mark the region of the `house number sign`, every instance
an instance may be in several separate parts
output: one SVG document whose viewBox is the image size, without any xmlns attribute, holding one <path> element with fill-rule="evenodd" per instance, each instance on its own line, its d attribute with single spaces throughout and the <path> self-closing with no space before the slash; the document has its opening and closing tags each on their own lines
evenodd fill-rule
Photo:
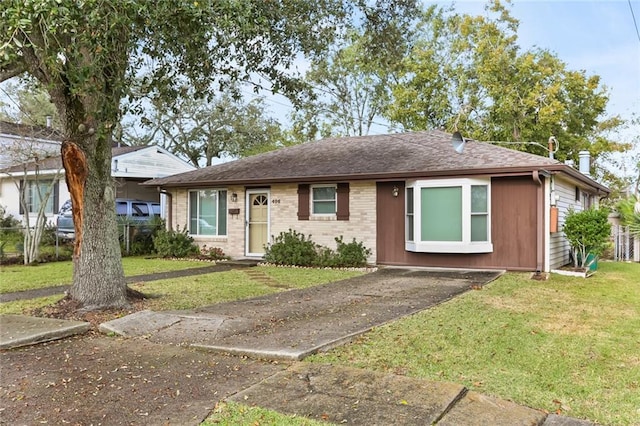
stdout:
<svg viewBox="0 0 640 426">
<path fill-rule="evenodd" d="M 272 198 L 271 203 L 274 204 L 280 204 L 280 199 Z"/>
</svg>

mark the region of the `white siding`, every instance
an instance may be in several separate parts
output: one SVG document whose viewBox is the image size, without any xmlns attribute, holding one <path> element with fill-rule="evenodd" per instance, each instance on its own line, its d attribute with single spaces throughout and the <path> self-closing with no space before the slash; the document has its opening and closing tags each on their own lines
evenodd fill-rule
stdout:
<svg viewBox="0 0 640 426">
<path fill-rule="evenodd" d="M 550 269 L 555 269 L 565 265 L 570 262 L 569 254 L 570 246 L 562 230 L 565 219 L 570 209 L 577 211 L 583 211 L 582 200 L 576 201 L 576 185 L 556 175 L 555 178 L 555 192 L 559 199 L 557 200 L 558 214 L 558 232 L 549 234 L 550 242 Z"/>
<path fill-rule="evenodd" d="M 189 164 L 170 154 L 165 151 L 155 147 L 150 147 L 134 152 L 116 157 L 112 160 L 112 175 L 116 177 L 129 178 L 159 178 L 196 169 Z"/>
</svg>

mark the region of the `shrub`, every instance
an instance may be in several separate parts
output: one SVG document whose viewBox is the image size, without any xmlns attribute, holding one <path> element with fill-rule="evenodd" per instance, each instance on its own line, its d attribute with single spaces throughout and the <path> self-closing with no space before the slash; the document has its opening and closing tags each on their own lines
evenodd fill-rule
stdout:
<svg viewBox="0 0 640 426">
<path fill-rule="evenodd" d="M 317 246 L 311 239 L 311 234 L 308 238 L 303 234 L 289 228 L 288 232 L 282 232 L 275 238 L 275 242 L 265 248 L 265 261 L 275 264 L 283 265 L 306 266 L 315 266 L 318 255 L 317 250 Z"/>
<path fill-rule="evenodd" d="M 215 247 L 208 247 L 204 244 L 200 249 L 200 254 L 204 257 L 213 260 L 226 260 L 230 258 L 224 254 L 223 248 Z"/>
<path fill-rule="evenodd" d="M 154 248 L 157 254 L 163 257 L 176 257 L 180 258 L 199 253 L 199 249 L 192 237 L 188 235 L 188 230 L 179 231 L 167 230 L 162 229 L 158 231 L 153 240 Z"/>
<path fill-rule="evenodd" d="M 307 237 L 303 234 L 290 229 L 281 233 L 275 238 L 275 242 L 266 248 L 265 261 L 276 264 L 298 266 L 333 267 L 361 267 L 366 265 L 366 261 L 371 251 L 364 246 L 362 242 L 356 242 L 355 237 L 351 243 L 345 243 L 342 236 L 335 238 L 337 246 L 337 251 L 318 245 L 311 240 L 311 236 Z"/>
<path fill-rule="evenodd" d="M 342 235 L 338 238 L 334 238 L 337 244 L 337 248 L 335 256 L 334 266 L 347 267 L 359 267 L 366 266 L 368 257 L 372 251 L 364 246 L 363 242 L 357 242 L 355 238 L 349 243 L 344 243 Z"/>
<path fill-rule="evenodd" d="M 563 231 L 571 246 L 575 267 L 585 267 L 586 265 L 588 254 L 592 254 L 597 259 L 605 249 L 609 240 L 611 232 L 611 226 L 608 220 L 608 211 L 604 209 L 589 209 L 579 212 L 570 210 L 565 220 Z"/>
<path fill-rule="evenodd" d="M 138 222 L 127 219 L 119 219 L 120 238 L 121 248 L 122 252 L 128 255 L 141 255 L 150 254 L 155 252 L 154 238 L 160 230 L 165 229 L 165 220 L 159 217 L 155 216 L 147 222 Z M 128 229 L 129 246 L 127 251 L 125 235 Z"/>
</svg>

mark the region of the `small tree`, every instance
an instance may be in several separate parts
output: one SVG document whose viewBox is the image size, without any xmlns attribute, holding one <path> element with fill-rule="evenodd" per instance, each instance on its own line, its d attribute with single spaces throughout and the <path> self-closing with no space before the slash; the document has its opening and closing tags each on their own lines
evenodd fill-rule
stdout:
<svg viewBox="0 0 640 426">
<path fill-rule="evenodd" d="M 39 249 L 47 219 L 46 215 L 49 204 L 49 200 L 53 198 L 61 172 L 60 166 L 53 174 L 43 179 L 40 169 L 44 161 L 54 156 L 51 150 L 23 136 L 21 143 L 9 148 L 10 155 L 12 163 L 16 165 L 12 170 L 20 168 L 20 173 L 13 172 L 9 175 L 14 177 L 16 186 L 19 192 L 19 198 L 20 206 L 23 216 L 24 233 L 23 250 L 24 264 L 30 264 L 37 261 L 39 257 Z"/>
<path fill-rule="evenodd" d="M 590 209 L 578 212 L 570 210 L 565 220 L 563 228 L 564 233 L 570 244 L 574 262 L 574 266 L 583 268 L 587 267 L 587 257 L 590 254 L 597 258 L 604 250 L 611 233 L 611 226 L 608 220 L 608 211 L 604 209 Z"/>
</svg>

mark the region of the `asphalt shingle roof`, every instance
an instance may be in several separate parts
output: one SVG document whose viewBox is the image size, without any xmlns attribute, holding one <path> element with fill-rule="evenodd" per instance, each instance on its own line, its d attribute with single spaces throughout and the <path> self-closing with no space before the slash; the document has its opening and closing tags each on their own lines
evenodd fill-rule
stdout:
<svg viewBox="0 0 640 426">
<path fill-rule="evenodd" d="M 37 164 L 40 170 L 57 170 L 63 168 L 61 155 L 50 157 L 40 160 Z M 123 146 L 112 148 L 112 158 L 132 152 L 133 152 L 149 147 L 147 146 Z M 11 166 L 3 170 L 4 173 L 15 173 L 24 171 L 24 167 L 21 163 L 17 165 Z M 34 171 L 36 167 L 36 162 L 33 161 L 26 164 L 26 171 Z"/>
<path fill-rule="evenodd" d="M 353 137 L 330 138 L 294 146 L 184 173 L 148 181 L 147 185 L 172 186 L 182 186 L 211 184 L 268 183 L 296 181 L 300 182 L 346 178 L 352 179 L 405 177 L 422 175 L 426 176 L 468 174 L 515 168 L 532 169 L 555 167 L 566 167 L 556 160 L 476 141 L 468 141 L 462 154 L 455 152 L 451 143 L 451 134 L 440 131 L 428 131 L 396 134 Z"/>
<path fill-rule="evenodd" d="M 48 127 L 27 125 L 25 124 L 13 123 L 5 121 L 0 121 L 0 134 L 4 134 L 29 138 L 34 138 L 55 141 L 62 141 L 63 137 L 61 133 L 53 129 Z"/>
</svg>

